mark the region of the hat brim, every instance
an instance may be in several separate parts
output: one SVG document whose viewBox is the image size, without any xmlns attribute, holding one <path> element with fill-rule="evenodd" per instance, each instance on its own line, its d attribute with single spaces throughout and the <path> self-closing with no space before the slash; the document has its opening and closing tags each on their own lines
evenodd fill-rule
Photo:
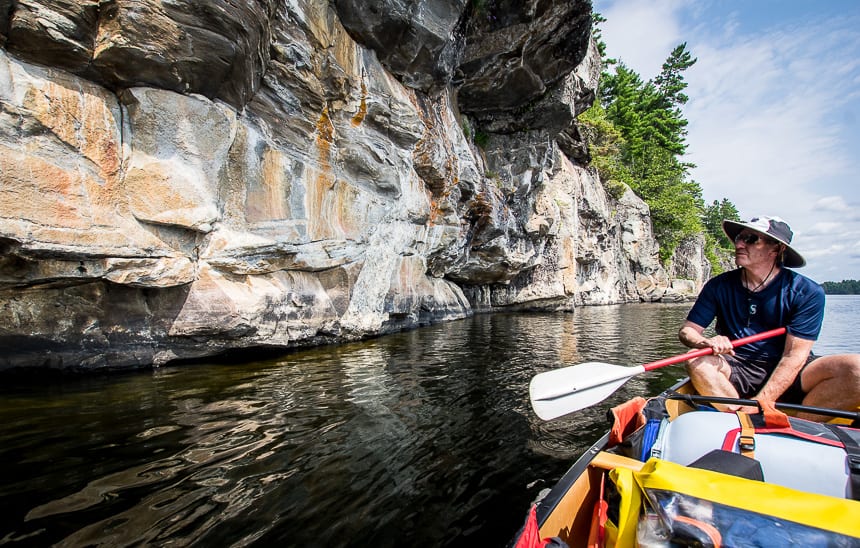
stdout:
<svg viewBox="0 0 860 548">
<path fill-rule="evenodd" d="M 759 227 L 746 223 L 729 220 L 722 220 L 722 227 L 730 241 L 734 242 L 735 237 L 744 229 L 748 229 L 772 239 L 778 241 L 786 246 L 783 261 L 783 266 L 791 268 L 798 268 L 806 265 L 806 260 L 787 242 L 766 232 L 762 231 Z"/>
</svg>

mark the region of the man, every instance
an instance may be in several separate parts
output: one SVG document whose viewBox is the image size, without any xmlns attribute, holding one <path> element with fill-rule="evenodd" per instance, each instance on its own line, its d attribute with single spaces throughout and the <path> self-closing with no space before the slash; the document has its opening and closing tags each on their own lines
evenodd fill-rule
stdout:
<svg viewBox="0 0 860 548">
<path fill-rule="evenodd" d="M 860 355 L 848 354 L 817 357 L 810 352 L 819 334 L 823 318 L 825 299 L 823 290 L 817 283 L 789 269 L 805 266 L 806 260 L 790 245 L 793 233 L 787 223 L 780 218 L 761 216 L 747 222 L 723 221 L 723 230 L 734 243 L 737 269 L 717 276 L 706 283 L 678 333 L 681 342 L 691 348 L 713 348 L 713 354 L 689 360 L 687 371 L 694 386 L 700 394 L 737 398 L 749 398 L 774 402 L 778 400 L 814 406 L 853 410 L 860 406 Z M 777 328 L 785 325 L 788 334 L 732 349 L 732 340 Z M 705 337 L 704 330 L 715 319 L 717 336 Z M 730 411 L 742 410 L 753 414 L 758 409 L 735 406 L 717 406 Z M 805 418 L 820 418 L 806 414 Z"/>
</svg>

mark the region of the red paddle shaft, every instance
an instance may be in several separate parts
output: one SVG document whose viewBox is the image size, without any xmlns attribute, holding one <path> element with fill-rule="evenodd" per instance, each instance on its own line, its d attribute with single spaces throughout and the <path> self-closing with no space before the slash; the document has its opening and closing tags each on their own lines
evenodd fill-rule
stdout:
<svg viewBox="0 0 860 548">
<path fill-rule="evenodd" d="M 659 360 L 645 364 L 642 366 L 645 371 L 649 371 L 666 366 L 683 362 L 693 358 L 708 355 L 713 353 L 713 349 L 709 347 L 697 350 L 672 357 Z M 732 341 L 733 348 L 784 334 L 786 330 L 785 326 L 779 328 L 767 331 Z"/>
</svg>

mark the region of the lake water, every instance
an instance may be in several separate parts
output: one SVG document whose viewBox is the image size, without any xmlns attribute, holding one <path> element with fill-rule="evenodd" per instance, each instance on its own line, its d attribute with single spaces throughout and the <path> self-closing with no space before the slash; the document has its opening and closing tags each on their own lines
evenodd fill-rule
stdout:
<svg viewBox="0 0 860 548">
<path fill-rule="evenodd" d="M 572 314 L 488 315 L 357 343 L 296 352 L 278 358 L 226 364 L 189 364 L 131 373 L 65 378 L 21 379 L 0 377 L 0 545 L 17 546 L 190 546 L 428 546 L 505 545 L 520 526 L 530 503 L 542 488 L 551 486 L 575 458 L 606 430 L 605 411 L 631 396 L 654 394 L 684 375 L 678 365 L 633 378 L 607 402 L 555 421 L 541 422 L 529 408 L 527 386 L 534 373 L 591 360 L 632 366 L 683 352 L 675 334 L 690 304 L 638 304 L 579 308 Z M 859 351 L 853 332 L 860 319 L 860 296 L 830 296 L 818 354 Z"/>
</svg>

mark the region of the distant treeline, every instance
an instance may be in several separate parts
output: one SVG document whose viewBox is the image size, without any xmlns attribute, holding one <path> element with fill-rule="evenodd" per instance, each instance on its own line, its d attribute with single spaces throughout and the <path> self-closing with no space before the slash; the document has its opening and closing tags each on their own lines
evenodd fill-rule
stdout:
<svg viewBox="0 0 860 548">
<path fill-rule="evenodd" d="M 821 285 L 825 292 L 825 294 L 835 295 L 860 294 L 860 280 L 844 280 L 840 282 L 823 282 Z"/>
</svg>

